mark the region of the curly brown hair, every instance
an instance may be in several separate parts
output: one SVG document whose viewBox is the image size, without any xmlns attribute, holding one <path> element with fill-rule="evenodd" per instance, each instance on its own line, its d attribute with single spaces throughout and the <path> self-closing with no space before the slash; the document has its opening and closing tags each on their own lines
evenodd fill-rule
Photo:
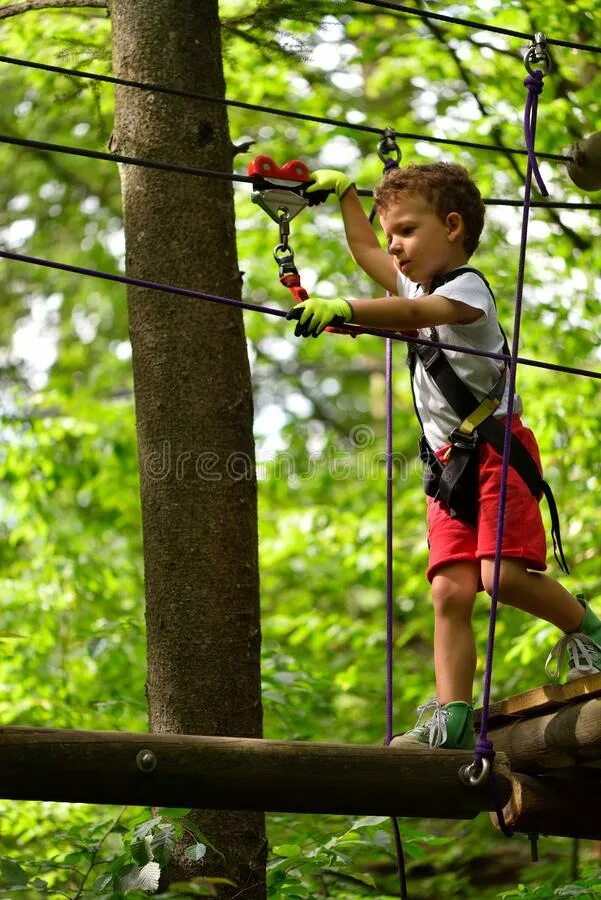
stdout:
<svg viewBox="0 0 601 900">
<path fill-rule="evenodd" d="M 416 194 L 422 196 L 429 204 L 443 222 L 449 213 L 456 212 L 461 215 L 465 226 L 464 249 L 469 257 L 477 248 L 484 223 L 485 208 L 479 191 L 466 169 L 456 164 L 444 163 L 434 163 L 419 165 L 410 165 L 390 170 L 385 174 L 374 190 L 376 210 L 385 210 L 402 194 Z"/>
</svg>

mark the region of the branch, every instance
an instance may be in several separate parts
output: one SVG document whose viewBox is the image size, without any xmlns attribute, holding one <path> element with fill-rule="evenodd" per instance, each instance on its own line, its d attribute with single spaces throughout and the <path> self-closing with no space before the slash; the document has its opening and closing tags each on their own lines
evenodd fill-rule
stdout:
<svg viewBox="0 0 601 900">
<path fill-rule="evenodd" d="M 11 17 L 30 11 L 53 8 L 83 8 L 87 7 L 102 8 L 107 9 L 107 0 L 22 0 L 22 2 L 16 3 L 0 8 L 0 19 Z"/>
</svg>

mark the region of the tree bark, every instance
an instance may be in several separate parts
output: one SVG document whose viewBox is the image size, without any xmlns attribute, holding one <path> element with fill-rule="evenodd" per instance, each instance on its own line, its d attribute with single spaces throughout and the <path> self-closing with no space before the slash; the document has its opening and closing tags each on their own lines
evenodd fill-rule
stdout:
<svg viewBox="0 0 601 900">
<path fill-rule="evenodd" d="M 260 645 L 256 491 L 250 375 L 241 312 L 231 308 L 135 288 L 128 291 L 140 468 L 148 640 L 148 694 L 151 731 L 162 732 L 259 737 L 262 725 L 259 655 Z M 226 182 L 123 166 L 121 171 L 126 239 L 127 274 L 239 299 L 242 283 L 236 253 L 232 185 Z M 114 74 L 121 77 L 170 85 L 217 96 L 225 96 L 217 0 L 112 0 Z M 224 107 L 118 87 L 112 148 L 115 152 L 231 172 L 233 151 Z M 229 876 L 239 887 L 220 893 L 226 898 L 243 889 L 245 900 L 264 897 L 264 825 L 261 813 L 199 811 L 197 816 L 203 831 L 226 858 L 224 867 L 216 854 L 202 864 L 202 873 Z M 175 875 L 178 879 L 199 873 L 199 865 L 181 862 Z"/>
</svg>

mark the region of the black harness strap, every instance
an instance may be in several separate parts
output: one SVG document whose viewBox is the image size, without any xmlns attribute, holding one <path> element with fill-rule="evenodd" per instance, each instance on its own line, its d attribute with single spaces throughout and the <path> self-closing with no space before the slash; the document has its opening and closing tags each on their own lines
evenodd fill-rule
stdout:
<svg viewBox="0 0 601 900">
<path fill-rule="evenodd" d="M 445 466 L 441 463 L 423 435 L 420 444 L 420 455 L 426 464 L 425 487 L 426 493 L 437 498 L 451 510 L 451 513 L 475 525 L 478 511 L 477 484 L 477 457 L 475 453 L 479 440 L 485 440 L 502 456 L 504 446 L 505 426 L 492 415 L 492 410 L 471 432 L 456 428 L 449 436 L 451 447 Z M 410 349 L 409 358 L 412 386 L 415 367 L 415 356 L 419 357 L 427 373 L 434 381 L 447 402 L 462 422 L 472 416 L 481 405 L 453 369 L 445 353 L 440 348 L 414 344 Z M 511 434 L 509 463 L 523 480 L 534 497 L 539 501 L 544 493 L 549 506 L 554 554 L 559 565 L 567 574 L 568 570 L 562 547 L 558 510 L 550 486 L 544 481 L 536 463 L 527 449 L 517 436 Z M 465 272 L 472 272 L 480 277 L 490 291 L 490 287 L 481 272 L 470 267 L 463 267 L 434 280 L 430 289 L 431 293 L 448 281 Z M 504 392 L 506 368 L 487 396 L 500 401 Z M 507 340 L 501 329 L 504 341 L 504 353 L 509 354 Z M 431 328 L 432 341 L 438 339 L 437 330 Z"/>
</svg>

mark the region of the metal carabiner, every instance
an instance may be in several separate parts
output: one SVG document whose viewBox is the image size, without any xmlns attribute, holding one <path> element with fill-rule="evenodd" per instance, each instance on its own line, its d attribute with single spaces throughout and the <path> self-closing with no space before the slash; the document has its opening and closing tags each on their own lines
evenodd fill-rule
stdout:
<svg viewBox="0 0 601 900">
<path fill-rule="evenodd" d="M 384 129 L 383 135 L 377 147 L 378 156 L 383 163 L 388 162 L 387 157 L 395 154 L 396 158 L 395 160 L 397 164 L 400 162 L 402 154 L 400 149 L 396 141 L 396 131 L 391 127 L 389 126 Z"/>
<path fill-rule="evenodd" d="M 536 69 L 541 70 L 543 75 L 547 75 L 551 70 L 552 66 L 552 62 L 547 45 L 547 39 L 545 34 L 539 32 L 534 35 L 533 41 L 524 55 L 524 64 L 529 74 L 533 75 Z"/>
<path fill-rule="evenodd" d="M 274 248 L 273 253 L 274 258 L 279 267 L 279 272 L 280 276 L 287 274 L 298 274 L 294 261 L 294 253 L 291 247 L 287 244 L 280 243 Z"/>
<path fill-rule="evenodd" d="M 277 247 L 281 247 L 285 250 L 288 249 L 288 239 L 290 235 L 290 214 L 288 208 L 283 208 L 278 211 L 278 216 L 277 220 L 279 227 L 279 237 L 280 243 Z"/>
<path fill-rule="evenodd" d="M 459 778 L 465 786 L 477 787 L 484 783 L 488 778 L 490 773 L 490 763 L 488 759 L 482 758 L 480 762 L 481 769 L 478 772 L 478 764 L 474 761 L 466 766 L 462 766 L 459 770 Z"/>
</svg>

